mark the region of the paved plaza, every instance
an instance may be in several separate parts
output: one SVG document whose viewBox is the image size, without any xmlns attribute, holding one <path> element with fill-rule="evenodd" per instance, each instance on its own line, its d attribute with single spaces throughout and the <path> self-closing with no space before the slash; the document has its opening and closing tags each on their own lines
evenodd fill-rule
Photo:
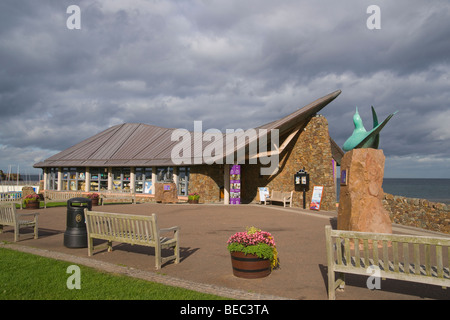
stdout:
<svg viewBox="0 0 450 320">
<path fill-rule="evenodd" d="M 66 207 L 39 209 L 39 239 L 33 239 L 32 235 L 21 235 L 20 242 L 14 243 L 13 227 L 5 227 L 0 237 L 0 246 L 7 247 L 93 267 L 111 272 L 125 274 L 144 279 L 238 299 L 271 299 L 322 300 L 327 299 L 327 267 L 324 229 L 326 225 L 336 226 L 337 212 L 314 211 L 297 208 L 285 208 L 275 205 L 267 206 L 255 204 L 244 205 L 200 204 L 168 204 L 147 203 L 143 204 L 118 204 L 93 207 L 96 211 L 149 215 L 156 212 L 160 228 L 175 226 L 181 227 L 180 241 L 181 261 L 178 265 L 171 262 L 164 264 L 160 270 L 155 271 L 154 248 L 117 243 L 113 243 L 113 251 L 98 250 L 89 258 L 87 248 L 66 248 L 63 243 L 64 233 L 66 229 Z M 232 273 L 230 255 L 226 247 L 226 242 L 231 235 L 250 226 L 255 226 L 273 234 L 277 245 L 281 266 L 265 278 L 248 280 L 235 277 Z M 444 290 L 441 287 L 387 279 L 381 282 L 381 290 L 367 290 L 365 276 L 347 275 L 347 284 L 344 292 L 337 292 L 337 300 L 351 299 L 364 300 L 385 300 L 450 299 L 450 289 Z M 428 234 L 424 230 L 408 228 L 393 225 L 394 233 Z M 24 213 L 28 210 L 17 210 Z"/>
</svg>

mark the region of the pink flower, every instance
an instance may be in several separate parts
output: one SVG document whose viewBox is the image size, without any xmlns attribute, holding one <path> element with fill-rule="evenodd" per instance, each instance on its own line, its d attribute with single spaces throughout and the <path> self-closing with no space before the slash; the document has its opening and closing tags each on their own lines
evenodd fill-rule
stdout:
<svg viewBox="0 0 450 320">
<path fill-rule="evenodd" d="M 245 246 L 252 245 L 256 245 L 260 243 L 264 243 L 270 246 L 275 247 L 275 243 L 273 238 L 271 234 L 269 232 L 263 231 L 257 231 L 250 234 L 247 232 L 239 232 L 230 237 L 228 241 L 227 240 L 227 244 L 235 243 L 239 243 Z"/>
</svg>

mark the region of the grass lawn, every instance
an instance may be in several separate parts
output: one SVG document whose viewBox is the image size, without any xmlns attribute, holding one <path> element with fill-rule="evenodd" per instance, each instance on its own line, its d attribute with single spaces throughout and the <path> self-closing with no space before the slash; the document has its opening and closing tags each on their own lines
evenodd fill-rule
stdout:
<svg viewBox="0 0 450 320">
<path fill-rule="evenodd" d="M 67 281 L 74 273 L 67 273 L 67 269 L 72 263 L 47 258 L 8 249 L 0 248 L 0 300 L 14 299 L 37 300 L 119 300 L 210 300 L 227 299 L 218 296 L 201 293 L 181 288 L 173 287 L 120 275 L 106 273 L 80 265 L 81 289 L 68 289 Z"/>
<path fill-rule="evenodd" d="M 47 208 L 54 207 L 63 207 L 67 206 L 67 202 L 50 202 L 48 203 L 47 204 Z M 42 201 L 40 201 L 40 208 L 44 208 L 44 202 Z M 16 209 L 20 209 L 20 204 L 16 204 Z M 23 204 L 23 208 L 27 207 L 25 206 L 27 205 Z"/>
</svg>

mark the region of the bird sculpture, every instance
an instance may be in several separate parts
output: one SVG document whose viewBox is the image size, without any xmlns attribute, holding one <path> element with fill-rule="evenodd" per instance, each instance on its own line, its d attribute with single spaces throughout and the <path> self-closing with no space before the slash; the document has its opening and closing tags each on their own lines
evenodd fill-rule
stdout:
<svg viewBox="0 0 450 320">
<path fill-rule="evenodd" d="M 343 151 L 349 151 L 353 149 L 362 148 L 372 148 L 377 149 L 379 144 L 379 133 L 381 130 L 387 123 L 397 112 L 397 111 L 389 115 L 383 122 L 379 125 L 377 115 L 372 105 L 373 129 L 369 131 L 365 129 L 361 118 L 358 112 L 358 108 L 356 106 L 356 111 L 353 117 L 354 126 L 355 126 L 354 130 L 352 134 L 346 141 L 343 146 Z"/>
</svg>

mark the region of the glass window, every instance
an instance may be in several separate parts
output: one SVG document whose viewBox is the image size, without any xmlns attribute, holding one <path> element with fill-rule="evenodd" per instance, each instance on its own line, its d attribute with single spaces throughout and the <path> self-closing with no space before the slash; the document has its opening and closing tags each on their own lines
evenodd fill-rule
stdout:
<svg viewBox="0 0 450 320">
<path fill-rule="evenodd" d="M 69 190 L 69 186 L 70 176 L 70 172 L 69 168 L 62 168 L 62 183 L 61 190 L 65 191 Z"/>
<path fill-rule="evenodd" d="M 122 172 L 120 168 L 113 168 L 112 171 L 112 190 L 117 191 L 122 189 L 122 183 L 121 178 Z"/>
<path fill-rule="evenodd" d="M 171 167 L 158 167 L 156 171 L 156 174 L 157 182 L 165 182 L 169 181 L 172 182 L 173 180 L 173 168 Z"/>
<path fill-rule="evenodd" d="M 108 190 L 108 169 L 106 168 L 90 168 L 90 173 L 91 177 L 90 182 L 90 191 L 104 191 Z"/>
<path fill-rule="evenodd" d="M 125 191 L 129 192 L 130 190 L 131 169 L 129 168 L 113 168 L 112 172 L 113 184 L 112 189 L 118 191 Z"/>
<path fill-rule="evenodd" d="M 188 195 L 188 188 L 189 180 L 190 168 L 188 167 L 178 167 L 178 184 L 177 188 L 179 196 L 180 195 Z"/>
<path fill-rule="evenodd" d="M 130 187 L 131 179 L 131 168 L 123 168 L 122 171 L 122 190 L 129 192 L 130 192 L 131 186 Z"/>
<path fill-rule="evenodd" d="M 135 192 L 138 193 L 142 193 L 143 191 L 143 176 L 144 174 L 142 168 L 135 168 Z"/>
<path fill-rule="evenodd" d="M 85 191 L 86 181 L 86 173 L 85 175 L 86 169 L 81 167 L 79 168 L 77 168 L 77 190 L 80 191 Z"/>
<path fill-rule="evenodd" d="M 135 171 L 135 192 L 138 193 L 152 193 L 152 170 L 151 166 L 146 168 L 136 168 Z"/>
<path fill-rule="evenodd" d="M 85 168 L 79 167 L 77 168 L 74 167 L 70 168 L 63 168 L 62 173 L 63 174 L 62 179 L 62 190 L 65 191 L 84 191 L 85 189 Z"/>
<path fill-rule="evenodd" d="M 58 174 L 58 168 L 48 168 L 47 171 L 47 189 L 50 190 L 57 190 Z"/>
</svg>

